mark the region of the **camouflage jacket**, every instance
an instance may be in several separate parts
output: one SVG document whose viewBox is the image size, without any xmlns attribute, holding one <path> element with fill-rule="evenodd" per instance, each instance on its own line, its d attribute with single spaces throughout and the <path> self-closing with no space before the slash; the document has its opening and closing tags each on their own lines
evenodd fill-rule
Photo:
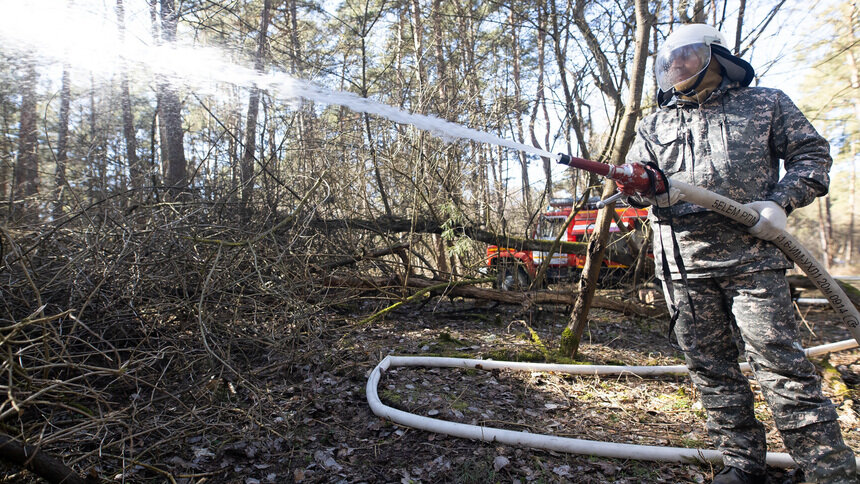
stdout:
<svg viewBox="0 0 860 484">
<path fill-rule="evenodd" d="M 701 105 L 683 103 L 676 100 L 640 121 L 635 141 L 627 157 L 628 162 L 656 162 L 669 178 L 701 187 L 742 203 L 771 199 L 785 208 L 788 213 L 811 202 L 828 191 L 830 165 L 829 144 L 815 129 L 784 92 L 775 89 L 728 86 L 724 84 Z M 673 225 L 686 271 L 689 278 L 717 277 L 759 270 L 791 268 L 791 263 L 774 244 L 749 235 L 746 227 L 693 204 L 681 202 L 669 208 L 652 210 L 651 218 L 654 231 L 654 249 L 658 274 L 662 274 L 662 256 L 667 256 L 673 279 L 681 278 L 673 255 L 669 221 Z M 785 174 L 780 180 L 780 159 L 784 160 Z"/>
</svg>

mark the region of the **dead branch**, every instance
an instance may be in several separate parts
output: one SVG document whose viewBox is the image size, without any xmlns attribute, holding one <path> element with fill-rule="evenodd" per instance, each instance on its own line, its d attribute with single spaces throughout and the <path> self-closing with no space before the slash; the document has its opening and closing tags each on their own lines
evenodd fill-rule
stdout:
<svg viewBox="0 0 860 484">
<path fill-rule="evenodd" d="M 366 230 L 379 233 L 419 233 L 442 234 L 444 230 L 440 224 L 428 219 L 421 219 L 415 220 L 398 217 L 380 217 L 374 220 L 354 219 L 312 220 L 309 224 L 311 227 L 323 230 L 340 230 L 355 229 Z M 534 240 L 508 235 L 499 234 L 472 226 L 461 226 L 456 229 L 466 236 L 474 240 L 502 247 L 520 250 L 527 250 L 550 251 L 553 246 L 553 241 Z M 569 254 L 585 254 L 587 244 L 579 242 L 560 242 L 554 252 Z"/>
<path fill-rule="evenodd" d="M 492 282 L 495 278 L 481 278 L 483 279 L 452 281 L 448 281 L 435 284 L 424 287 L 414 294 L 390 306 L 385 308 L 362 320 L 357 324 L 364 324 L 372 321 L 393 310 L 401 305 L 412 301 L 422 296 L 435 290 L 442 291 L 447 291 L 451 289 L 482 283 Z"/>
<path fill-rule="evenodd" d="M 409 249 L 411 244 L 406 242 L 400 242 L 391 246 L 377 249 L 353 256 L 345 257 L 335 261 L 327 263 L 319 267 L 318 271 L 328 271 L 336 268 L 354 264 L 361 261 L 369 259 L 377 258 Z"/>
<path fill-rule="evenodd" d="M 0 459 L 28 470 L 45 479 L 50 483 L 77 484 L 86 484 L 89 480 L 84 480 L 75 472 L 66 466 L 59 460 L 47 454 L 36 447 L 22 444 L 22 443 L 4 434 L 0 434 Z"/>
<path fill-rule="evenodd" d="M 339 287 L 386 292 L 397 288 L 408 287 L 418 289 L 430 288 L 446 295 L 493 301 L 502 303 L 529 306 L 540 304 L 572 305 L 575 301 L 576 292 L 532 291 L 527 292 L 511 291 L 501 291 L 492 289 L 458 285 L 414 276 L 404 282 L 400 277 L 392 275 L 388 277 L 369 277 L 331 276 L 325 279 L 325 284 L 330 287 Z M 596 295 L 592 306 L 644 317 L 659 317 L 667 315 L 665 308 L 646 305 L 631 301 Z"/>
</svg>

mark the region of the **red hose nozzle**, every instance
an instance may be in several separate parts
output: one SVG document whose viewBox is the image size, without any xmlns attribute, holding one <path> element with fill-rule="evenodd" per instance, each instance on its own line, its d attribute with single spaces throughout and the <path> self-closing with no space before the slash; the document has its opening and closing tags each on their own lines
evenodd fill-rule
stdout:
<svg viewBox="0 0 860 484">
<path fill-rule="evenodd" d="M 663 178 L 654 168 L 640 163 L 630 163 L 616 166 L 575 157 L 559 152 L 558 157 L 559 163 L 603 176 L 614 180 L 621 191 L 628 195 L 639 194 L 649 196 L 665 192 L 666 188 Z"/>
<path fill-rule="evenodd" d="M 610 172 L 606 177 L 614 180 L 618 186 L 619 190 L 629 195 L 639 194 L 649 196 L 666 192 L 666 187 L 663 178 L 655 169 L 650 166 L 639 163 L 628 163 L 617 166 L 612 166 Z"/>
</svg>

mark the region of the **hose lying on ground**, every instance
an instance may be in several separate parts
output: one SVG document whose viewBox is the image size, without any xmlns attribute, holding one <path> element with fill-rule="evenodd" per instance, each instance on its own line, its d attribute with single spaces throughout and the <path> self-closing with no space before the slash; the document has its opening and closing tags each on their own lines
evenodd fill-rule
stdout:
<svg viewBox="0 0 860 484">
<path fill-rule="evenodd" d="M 515 431 L 447 421 L 412 414 L 384 405 L 378 397 L 377 388 L 383 371 L 393 367 L 409 366 L 538 371 L 549 371 L 583 375 L 627 374 L 642 376 L 677 375 L 688 373 L 685 366 L 615 366 L 546 364 L 451 358 L 426 357 L 386 356 L 370 374 L 366 388 L 367 400 L 374 414 L 405 426 L 459 437 L 519 446 L 613 458 L 674 462 L 707 462 L 722 463 L 722 453 L 712 449 L 695 449 L 602 442 Z M 784 231 L 773 241 L 794 262 L 802 269 L 824 295 L 855 338 L 812 348 L 806 350 L 808 356 L 858 347 L 860 340 L 860 314 L 832 277 L 791 235 Z M 739 203 L 704 189 L 673 180 L 672 186 L 680 190 L 685 200 L 715 211 L 747 226 L 751 226 L 758 222 L 759 214 Z M 767 464 L 776 467 L 792 467 L 796 465 L 788 453 L 767 453 Z M 741 364 L 742 370 L 749 371 L 749 364 Z"/>
<path fill-rule="evenodd" d="M 722 455 L 718 450 L 669 447 L 605 442 L 561 437 L 453 422 L 412 414 L 383 404 L 379 398 L 377 390 L 383 372 L 393 367 L 413 367 L 460 368 L 486 370 L 506 369 L 524 371 L 556 372 L 577 375 L 625 375 L 648 376 L 682 375 L 688 373 L 685 365 L 660 366 L 569 365 L 436 357 L 400 356 L 386 356 L 370 374 L 366 387 L 367 400 L 374 414 L 405 426 L 458 437 L 510 445 L 612 458 L 687 463 L 722 463 Z M 857 347 L 857 341 L 849 339 L 843 341 L 806 349 L 808 357 Z M 796 466 L 793 459 L 786 453 L 767 453 L 767 465 L 784 468 Z M 741 364 L 742 370 L 749 371 L 748 364 Z"/>
</svg>

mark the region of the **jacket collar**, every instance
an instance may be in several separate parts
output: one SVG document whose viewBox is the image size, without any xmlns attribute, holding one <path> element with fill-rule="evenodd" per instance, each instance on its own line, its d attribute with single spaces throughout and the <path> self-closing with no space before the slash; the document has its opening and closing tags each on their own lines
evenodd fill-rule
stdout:
<svg viewBox="0 0 860 484">
<path fill-rule="evenodd" d="M 714 90 L 707 99 L 700 103 L 690 100 L 681 99 L 676 92 L 668 92 L 658 91 L 657 97 L 658 105 L 662 108 L 688 107 L 696 107 L 705 105 L 715 101 L 731 89 L 735 89 L 741 87 L 741 83 L 724 77 L 719 87 Z"/>
</svg>

